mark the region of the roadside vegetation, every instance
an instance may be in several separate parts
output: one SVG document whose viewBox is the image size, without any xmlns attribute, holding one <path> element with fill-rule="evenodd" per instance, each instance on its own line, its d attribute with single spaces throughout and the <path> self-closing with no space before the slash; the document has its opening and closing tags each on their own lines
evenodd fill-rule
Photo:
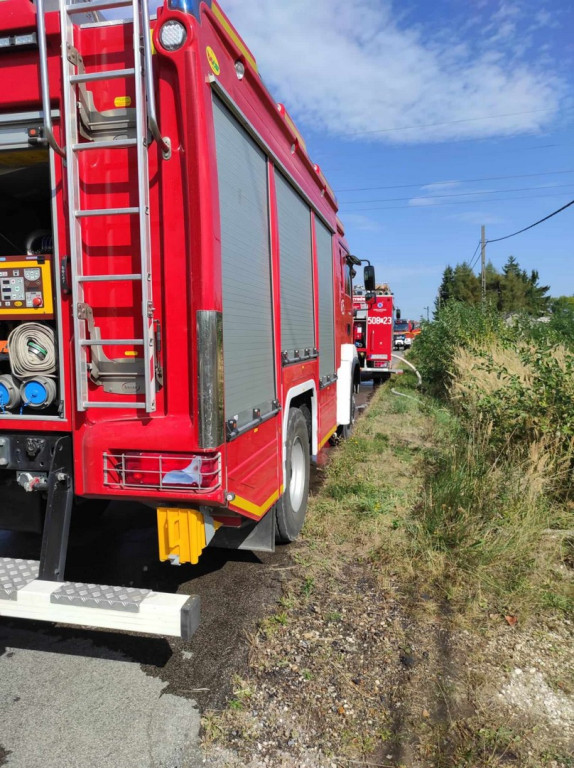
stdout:
<svg viewBox="0 0 574 768">
<path fill-rule="evenodd" d="M 544 324 L 517 315 L 509 322 L 498 312 L 454 301 L 443 304 L 437 318 L 424 326 L 411 355 L 423 377 L 423 392 L 410 373 L 392 382 L 407 398 L 392 393 L 389 386 L 379 388 L 351 438 L 333 452 L 318 493 L 312 498 L 302 541 L 293 547 L 293 564 L 284 571 L 284 595 L 279 606 L 251 638 L 251 666 L 237 681 L 229 709 L 204 716 L 205 743 L 223 755 L 221 765 L 352 768 L 359 765 L 413 768 L 483 768 L 512 764 L 527 768 L 571 768 L 574 739 L 573 618 L 574 511 L 574 338 L 568 310 Z"/>
<path fill-rule="evenodd" d="M 422 506 L 419 533 L 426 541 L 422 549 L 440 553 L 451 592 L 458 589 L 469 599 L 495 598 L 500 610 L 533 612 L 548 607 L 567 612 L 573 610 L 571 572 L 574 496 L 574 335 L 564 332 L 557 322 L 538 323 L 527 317 L 504 318 L 499 312 L 452 301 L 443 307 L 435 321 L 427 325 L 417 344 L 414 357 L 430 394 L 442 400 L 452 416 L 443 441 L 448 446 L 429 477 Z"/>
</svg>

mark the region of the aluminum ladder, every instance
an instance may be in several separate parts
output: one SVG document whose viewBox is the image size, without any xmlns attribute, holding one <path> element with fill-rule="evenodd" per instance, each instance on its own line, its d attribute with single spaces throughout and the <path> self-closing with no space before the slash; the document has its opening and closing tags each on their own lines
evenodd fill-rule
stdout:
<svg viewBox="0 0 574 768">
<path fill-rule="evenodd" d="M 83 2 L 60 0 L 60 17 L 63 71 L 63 110 L 66 144 L 62 149 L 55 140 L 51 124 L 47 53 L 44 19 L 43 0 L 36 0 L 45 136 L 52 149 L 64 158 L 67 178 L 74 338 L 74 356 L 77 398 L 77 410 L 84 411 L 90 408 L 134 408 L 152 412 L 156 410 L 156 384 L 149 201 L 148 132 L 161 146 L 164 159 L 169 159 L 171 152 L 169 139 L 162 136 L 157 123 L 152 73 L 152 55 L 148 0 L 90 0 Z M 121 208 L 81 209 L 79 153 L 102 149 L 116 149 L 137 147 L 137 206 Z M 80 51 L 75 48 L 74 33 L 74 16 L 115 8 L 132 8 L 134 67 L 85 73 Z M 134 77 L 135 93 L 135 137 L 80 142 L 78 89 L 97 81 L 104 81 L 125 77 Z M 84 255 L 82 247 L 82 223 L 90 217 L 110 217 L 118 215 L 130 215 L 138 218 L 140 247 L 139 273 L 88 275 L 84 273 Z M 129 281 L 141 287 L 141 317 L 142 339 L 101 338 L 99 332 L 94 332 L 91 309 L 84 300 L 84 286 L 90 282 L 112 283 Z M 144 400 L 132 401 L 90 399 L 88 349 L 92 350 L 93 359 L 104 356 L 103 346 L 139 346 L 143 351 Z M 85 172 L 81 182 L 90 181 Z"/>
</svg>

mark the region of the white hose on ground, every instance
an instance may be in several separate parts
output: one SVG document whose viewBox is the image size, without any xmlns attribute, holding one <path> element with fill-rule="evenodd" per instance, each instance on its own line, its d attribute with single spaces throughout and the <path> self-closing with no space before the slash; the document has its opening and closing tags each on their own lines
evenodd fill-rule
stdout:
<svg viewBox="0 0 574 768">
<path fill-rule="evenodd" d="M 392 353 L 392 357 L 400 360 L 408 365 L 415 373 L 417 377 L 418 382 L 416 387 L 422 387 L 422 378 L 415 366 L 403 357 L 397 354 Z M 398 391 L 393 388 L 391 392 L 395 395 L 407 398 L 415 401 L 420 402 L 418 398 L 412 396 Z"/>
</svg>

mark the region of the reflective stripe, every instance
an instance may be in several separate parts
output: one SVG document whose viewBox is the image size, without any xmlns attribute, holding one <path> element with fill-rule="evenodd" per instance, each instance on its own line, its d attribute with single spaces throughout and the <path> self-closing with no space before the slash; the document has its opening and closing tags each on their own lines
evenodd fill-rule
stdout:
<svg viewBox="0 0 574 768">
<path fill-rule="evenodd" d="M 324 439 L 320 442 L 319 446 L 319 450 L 325 445 L 330 438 L 337 430 L 337 426 L 335 426 L 328 432 Z"/>
<path fill-rule="evenodd" d="M 255 59 L 242 40 L 235 31 L 225 15 L 218 5 L 214 0 L 211 7 L 215 16 L 236 46 L 244 56 L 246 60 L 254 70 L 258 73 L 258 68 Z"/>
<path fill-rule="evenodd" d="M 260 517 L 278 500 L 284 489 L 283 485 L 276 491 L 260 506 L 248 500 L 238 496 L 236 496 L 231 503 L 231 506 L 235 506 L 253 515 Z"/>
</svg>

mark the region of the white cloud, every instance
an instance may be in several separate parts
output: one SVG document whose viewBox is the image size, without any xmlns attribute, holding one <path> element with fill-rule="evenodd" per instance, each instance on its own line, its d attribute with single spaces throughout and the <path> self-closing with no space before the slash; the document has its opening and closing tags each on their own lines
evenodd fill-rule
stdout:
<svg viewBox="0 0 574 768">
<path fill-rule="evenodd" d="M 446 181 L 436 182 L 422 186 L 421 188 L 425 193 L 432 194 L 440 194 L 445 191 L 459 187 L 461 184 L 461 182 L 454 180 Z"/>
<path fill-rule="evenodd" d="M 357 230 L 361 231 L 374 232 L 381 231 L 382 227 L 380 223 L 369 217 L 361 214 L 346 213 L 344 220 L 346 227 L 352 227 Z"/>
<path fill-rule="evenodd" d="M 499 216 L 490 214 L 482 211 L 469 211 L 452 215 L 448 217 L 451 220 L 479 226 L 477 225 L 492 225 L 505 223 L 506 219 Z"/>
<path fill-rule="evenodd" d="M 541 131 L 557 115 L 559 102 L 566 89 L 565 82 L 546 65 L 544 69 L 523 39 L 518 3 L 498 2 L 487 26 L 474 25 L 472 34 L 444 19 L 444 29 L 427 28 L 398 13 L 400 5 L 389 0 L 262 0 L 254 4 L 243 0 L 225 0 L 225 10 L 256 56 L 263 77 L 277 100 L 284 102 L 297 121 L 335 135 L 357 134 L 356 138 L 398 143 L 430 142 L 502 136 Z M 488 13 L 488 9 L 481 9 L 478 3 L 474 13 Z"/>
<path fill-rule="evenodd" d="M 439 204 L 441 201 L 431 197 L 414 197 L 408 201 L 408 206 L 431 206 Z"/>
</svg>

